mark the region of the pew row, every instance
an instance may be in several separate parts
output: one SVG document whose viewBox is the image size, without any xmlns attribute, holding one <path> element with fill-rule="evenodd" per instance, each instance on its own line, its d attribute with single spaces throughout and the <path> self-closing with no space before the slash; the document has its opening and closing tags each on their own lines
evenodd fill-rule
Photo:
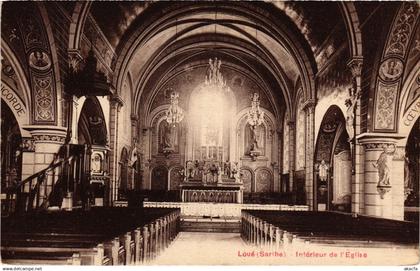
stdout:
<svg viewBox="0 0 420 271">
<path fill-rule="evenodd" d="M 174 239 L 179 232 L 180 216 L 180 210 L 173 210 L 165 215 L 155 219 L 146 224 L 129 231 L 121 233 L 117 236 L 108 240 L 104 240 L 104 236 L 100 234 L 88 233 L 8 233 L 6 238 L 3 238 L 1 247 L 2 257 L 2 262 L 6 264 L 26 264 L 93 265 L 134 265 L 146 263 L 159 255 Z"/>
<path fill-rule="evenodd" d="M 321 245 L 343 247 L 380 247 L 384 248 L 395 247 L 393 248 L 402 247 L 406 248 L 418 246 L 418 241 L 415 237 L 418 231 L 404 229 L 401 231 L 405 233 L 409 232 L 408 236 L 402 236 L 400 240 L 390 237 L 385 234 L 371 235 L 360 233 L 364 230 L 355 231 L 354 225 L 345 225 L 346 221 L 341 225 L 335 227 L 330 224 L 330 231 L 326 230 L 318 223 L 308 223 L 308 220 L 300 221 L 291 217 L 289 223 L 279 223 L 277 216 L 288 215 L 280 212 L 275 213 L 263 212 L 261 213 L 257 212 L 251 213 L 247 211 L 242 211 L 241 236 L 248 244 L 273 249 L 285 248 L 291 246 L 299 246 L 312 244 Z M 413 225 L 412 229 L 415 229 L 417 225 Z"/>
</svg>

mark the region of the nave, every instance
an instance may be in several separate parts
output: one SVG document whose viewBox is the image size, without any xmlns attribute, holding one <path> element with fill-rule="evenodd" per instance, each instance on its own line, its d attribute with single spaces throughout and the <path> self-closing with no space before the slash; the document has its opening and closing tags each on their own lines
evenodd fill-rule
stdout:
<svg viewBox="0 0 420 271">
<path fill-rule="evenodd" d="M 286 211 L 242 210 L 240 220 L 236 217 L 190 216 L 178 208 L 118 208 L 94 208 L 89 211 L 58 211 L 10 217 L 2 219 L 2 263 L 9 264 L 67 265 L 234 265 L 318 264 L 322 260 L 323 264 L 351 263 L 356 265 L 369 264 L 379 265 L 412 264 L 416 262 L 419 237 L 418 224 L 411 222 L 396 222 L 391 220 L 352 216 L 336 213 L 321 213 L 306 211 Z"/>
<path fill-rule="evenodd" d="M 420 203 L 420 7 L 417 1 L 223 1 L 7 1 L 1 4 L 1 157 L 1 220 L 2 261 L 14 264 L 36 262 L 83 265 L 105 264 L 120 265 L 157 263 L 157 256 L 168 262 L 175 248 L 197 244 L 203 232 L 203 245 L 239 234 L 247 246 L 275 245 L 277 249 L 288 251 L 302 245 L 370 249 L 405 249 L 400 258 L 372 259 L 377 263 L 401 264 L 411 261 L 411 249 L 418 246 Z M 346 258 L 344 262 L 350 264 L 355 260 Z"/>
</svg>

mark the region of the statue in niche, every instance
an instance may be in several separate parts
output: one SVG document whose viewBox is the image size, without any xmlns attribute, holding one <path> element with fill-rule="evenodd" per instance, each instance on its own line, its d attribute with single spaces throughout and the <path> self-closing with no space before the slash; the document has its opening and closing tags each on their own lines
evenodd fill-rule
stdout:
<svg viewBox="0 0 420 271">
<path fill-rule="evenodd" d="M 100 155 L 98 154 L 94 154 L 91 159 L 91 169 L 92 173 L 100 173 L 102 170 L 102 159 Z"/>
<path fill-rule="evenodd" d="M 329 168 L 325 161 L 326 160 L 322 160 L 319 166 L 319 176 L 321 181 L 323 182 L 327 181 L 328 172 Z"/>
<path fill-rule="evenodd" d="M 176 151 L 175 150 L 177 143 L 178 138 L 177 131 L 177 126 L 168 124 L 166 121 L 163 121 L 160 128 L 161 147 L 165 153 L 165 151 L 174 151 Z"/>
<path fill-rule="evenodd" d="M 390 168 L 393 157 L 393 152 L 396 150 L 390 150 L 390 149 L 386 144 L 383 148 L 383 152 L 380 155 L 378 159 L 374 164 L 373 162 L 373 166 L 378 169 L 378 173 L 379 179 L 377 186 L 381 187 L 382 186 L 391 186 L 390 181 Z"/>
<path fill-rule="evenodd" d="M 248 148 L 251 154 L 252 153 L 258 153 L 259 155 L 263 155 L 264 145 L 264 129 L 265 128 L 260 125 L 258 126 L 248 126 L 249 128 L 250 133 L 249 140 L 249 144 Z"/>
</svg>

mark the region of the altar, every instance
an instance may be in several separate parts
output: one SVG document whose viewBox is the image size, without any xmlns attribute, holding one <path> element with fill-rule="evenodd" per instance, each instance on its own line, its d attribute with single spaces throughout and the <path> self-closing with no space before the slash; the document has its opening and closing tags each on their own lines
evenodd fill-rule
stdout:
<svg viewBox="0 0 420 271">
<path fill-rule="evenodd" d="M 181 186 L 181 193 L 182 202 L 192 202 L 215 203 L 243 203 L 243 185 L 234 183 L 230 184 L 216 185 L 199 185 L 192 183 L 182 183 Z"/>
<path fill-rule="evenodd" d="M 243 203 L 243 184 L 241 181 L 239 172 L 237 169 L 237 163 L 221 162 L 213 160 L 201 161 L 187 161 L 185 169 L 184 181 L 180 185 L 182 202 L 230 203 Z"/>
</svg>

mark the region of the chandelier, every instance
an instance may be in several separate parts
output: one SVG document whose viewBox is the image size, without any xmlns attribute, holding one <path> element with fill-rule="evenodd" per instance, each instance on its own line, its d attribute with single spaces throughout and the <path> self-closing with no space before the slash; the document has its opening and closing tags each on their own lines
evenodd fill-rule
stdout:
<svg viewBox="0 0 420 271">
<path fill-rule="evenodd" d="M 220 70 L 222 62 L 221 60 L 216 57 L 213 59 L 215 60 L 209 59 L 209 69 L 205 78 L 205 86 L 215 90 L 216 91 L 221 91 L 230 92 L 230 88 L 227 85 Z"/>
<path fill-rule="evenodd" d="M 259 95 L 258 93 L 254 93 L 251 100 L 251 106 L 250 110 L 246 113 L 247 119 L 248 124 L 252 127 L 254 128 L 257 126 L 261 125 L 264 121 L 264 113 L 260 108 L 260 104 Z"/>
<path fill-rule="evenodd" d="M 179 94 L 175 91 L 171 93 L 170 98 L 170 105 L 166 112 L 166 121 L 170 124 L 176 125 L 176 124 L 181 122 L 182 121 L 184 117 L 184 113 L 182 108 L 178 106 L 179 100 Z"/>
</svg>

